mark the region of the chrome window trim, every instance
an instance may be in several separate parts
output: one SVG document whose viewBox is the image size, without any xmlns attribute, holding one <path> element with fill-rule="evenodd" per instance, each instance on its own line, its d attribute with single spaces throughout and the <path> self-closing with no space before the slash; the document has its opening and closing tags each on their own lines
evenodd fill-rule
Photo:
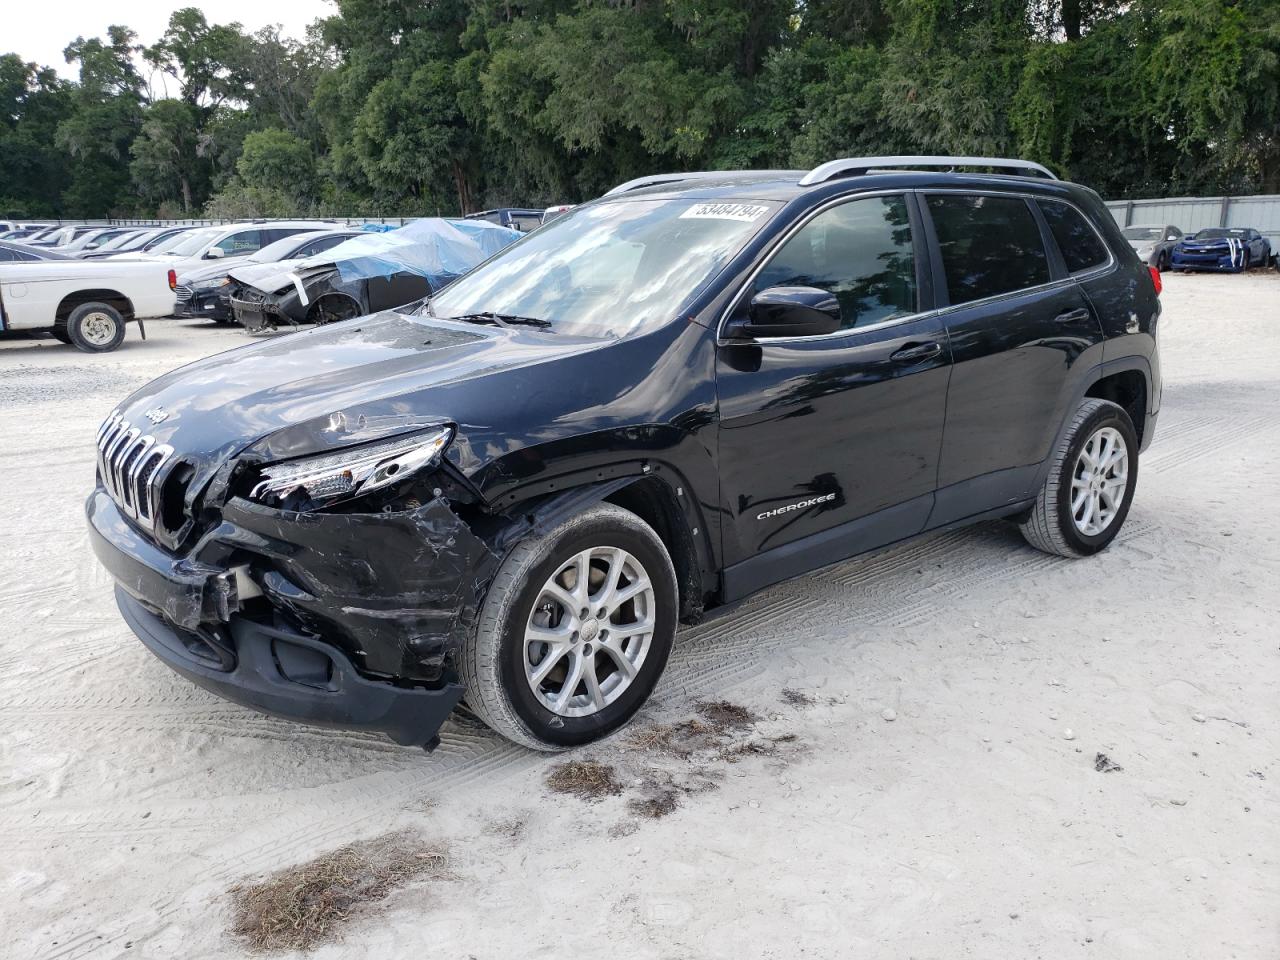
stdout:
<svg viewBox="0 0 1280 960">
<path fill-rule="evenodd" d="M 1044 291 L 1105 275 L 1118 268 L 1118 262 L 1111 248 L 1087 214 L 1075 202 L 1028 191 L 958 188 L 922 188 L 916 187 L 852 193 L 833 198 L 814 209 L 785 232 L 764 255 L 729 301 L 717 324 L 717 346 L 753 344 L 760 346 L 779 343 L 820 342 L 849 337 L 936 316 L 942 317 L 961 309 L 992 304 L 1033 292 Z M 789 239 L 821 213 L 840 204 L 865 198 L 896 195 L 904 196 L 912 192 L 922 199 L 934 194 L 955 194 L 977 196 L 1017 197 L 1033 201 L 1046 200 L 1063 203 L 1076 210 L 1099 238 L 1108 254 L 1108 261 L 1104 265 L 1044 283 L 977 300 L 932 309 L 867 325 L 820 335 L 753 339 L 734 339 L 724 337 L 724 329 L 733 311 L 758 275 Z"/>
</svg>

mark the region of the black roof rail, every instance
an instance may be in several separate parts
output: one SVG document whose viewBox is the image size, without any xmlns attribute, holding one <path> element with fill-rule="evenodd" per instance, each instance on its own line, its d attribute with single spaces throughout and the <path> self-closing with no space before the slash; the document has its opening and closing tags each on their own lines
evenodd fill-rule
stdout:
<svg viewBox="0 0 1280 960">
<path fill-rule="evenodd" d="M 942 168 L 979 167 L 1024 172 L 1009 174 L 1015 176 L 1029 176 L 1054 180 L 1059 179 L 1043 165 L 1030 161 L 1017 159 L 969 156 L 884 156 L 836 159 L 827 162 L 811 170 L 798 181 L 801 186 L 808 186 L 843 177 L 861 176 L 877 171 L 898 168 Z"/>
</svg>

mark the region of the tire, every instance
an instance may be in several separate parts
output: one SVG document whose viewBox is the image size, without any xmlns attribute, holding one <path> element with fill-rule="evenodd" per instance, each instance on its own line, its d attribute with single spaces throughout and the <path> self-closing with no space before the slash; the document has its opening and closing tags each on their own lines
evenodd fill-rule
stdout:
<svg viewBox="0 0 1280 960">
<path fill-rule="evenodd" d="M 459 665 L 467 707 L 490 728 L 518 744 L 544 751 L 562 750 L 604 738 L 626 724 L 648 698 L 665 667 L 675 634 L 678 594 L 673 564 L 661 539 L 641 518 L 619 507 L 602 502 L 547 532 L 521 542 L 502 562 L 488 590 L 475 629 L 460 652 Z M 560 596 L 580 602 L 576 558 L 594 549 L 625 551 L 618 583 L 623 591 L 640 583 L 639 570 L 647 576 L 650 591 L 621 604 L 614 615 L 603 619 L 575 616 L 546 589 L 558 585 Z M 592 608 L 605 599 L 613 565 L 607 556 L 588 556 L 588 602 Z M 637 623 L 643 619 L 653 623 L 646 643 L 644 633 L 607 637 L 609 628 L 620 622 Z M 555 646 L 528 639 L 526 630 L 562 636 Z M 567 675 L 581 662 L 581 678 L 566 695 Z M 549 670 L 536 691 L 530 672 L 545 665 Z M 633 675 L 628 679 L 618 662 L 619 655 L 631 658 Z M 599 702 L 593 704 L 586 671 L 591 669 Z M 564 714 L 553 709 L 558 695 L 564 698 Z"/>
<path fill-rule="evenodd" d="M 105 303 L 87 303 L 74 308 L 66 320 L 66 329 L 70 342 L 84 352 L 109 352 L 118 348 L 124 340 L 126 325 L 124 319 L 116 309 Z"/>
<path fill-rule="evenodd" d="M 1247 247 L 1242 251 L 1241 266 L 1238 272 L 1241 273 L 1247 273 L 1251 268 L 1251 254 Z"/>
<path fill-rule="evenodd" d="M 1106 548 L 1117 535 L 1127 516 L 1137 481 L 1139 443 L 1132 423 L 1126 411 L 1115 403 L 1098 399 L 1088 399 L 1083 401 L 1053 451 L 1048 475 L 1027 518 L 1019 523 L 1023 535 L 1031 545 L 1047 553 L 1073 558 L 1093 555 Z M 1118 504 L 1113 500 L 1121 485 L 1112 483 L 1112 513 L 1100 530 L 1091 530 L 1089 524 L 1082 525 L 1072 508 L 1073 480 L 1081 469 L 1090 485 L 1095 479 L 1080 454 L 1095 436 L 1123 442 L 1126 471 Z M 1095 501 L 1104 514 L 1106 501 L 1100 492 Z M 1086 487 L 1086 501 L 1094 488 Z M 1082 506 L 1080 513 L 1085 516 L 1087 510 Z"/>
</svg>

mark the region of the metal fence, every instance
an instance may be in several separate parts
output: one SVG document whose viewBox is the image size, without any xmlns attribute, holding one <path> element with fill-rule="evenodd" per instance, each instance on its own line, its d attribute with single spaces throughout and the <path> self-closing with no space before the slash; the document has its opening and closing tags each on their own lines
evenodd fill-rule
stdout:
<svg viewBox="0 0 1280 960">
<path fill-rule="evenodd" d="M 1251 227 L 1270 238 L 1273 250 L 1280 249 L 1280 194 L 1242 197 L 1173 198 L 1107 202 L 1107 206 L 1115 219 L 1122 227 L 1134 225 L 1175 225 L 1187 234 L 1208 227 Z"/>
</svg>

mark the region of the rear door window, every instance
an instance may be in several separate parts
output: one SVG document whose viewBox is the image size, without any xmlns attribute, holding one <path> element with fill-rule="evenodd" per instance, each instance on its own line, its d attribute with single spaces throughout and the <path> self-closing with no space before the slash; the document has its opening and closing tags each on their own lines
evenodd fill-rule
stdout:
<svg viewBox="0 0 1280 960">
<path fill-rule="evenodd" d="M 1038 224 L 1026 201 L 1019 197 L 984 195 L 948 195 L 930 195 L 926 202 L 935 227 L 942 256 L 950 303 L 957 305 L 1013 292 L 1047 283 L 1051 280 L 1049 263 Z"/>
<path fill-rule="evenodd" d="M 298 258 L 305 258 L 313 256 L 351 238 L 350 236 L 341 235 L 332 237 L 322 238 L 304 246 L 294 255 Z"/>
<path fill-rule="evenodd" d="M 808 286 L 834 294 L 840 305 L 843 329 L 860 328 L 917 312 L 917 294 L 913 240 L 906 199 L 901 196 L 882 196 L 855 200 L 835 206 L 817 215 L 790 238 L 755 278 L 753 294 L 774 286 Z"/>
<path fill-rule="evenodd" d="M 1094 229 L 1080 212 L 1066 203 L 1044 200 L 1037 203 L 1064 258 L 1068 272 L 1075 274 L 1105 265 L 1110 258 L 1107 249 Z"/>
</svg>

